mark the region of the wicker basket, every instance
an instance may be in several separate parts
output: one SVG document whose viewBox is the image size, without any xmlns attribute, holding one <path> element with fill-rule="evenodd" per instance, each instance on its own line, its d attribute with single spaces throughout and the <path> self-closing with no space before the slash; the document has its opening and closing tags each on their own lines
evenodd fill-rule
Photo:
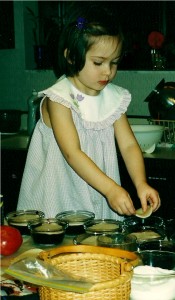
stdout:
<svg viewBox="0 0 175 300">
<path fill-rule="evenodd" d="M 50 251 L 44 251 L 40 253 L 40 257 L 46 261 L 57 267 L 64 272 L 69 272 L 73 277 L 81 276 L 94 283 L 89 292 L 83 293 L 78 293 L 60 290 L 47 287 L 39 287 L 39 292 L 40 300 L 117 300 L 129 300 L 131 289 L 131 281 L 133 265 L 138 265 L 138 258 L 134 253 L 127 251 L 118 249 L 101 247 L 84 245 L 75 245 L 73 246 L 68 246 L 56 248 Z"/>
</svg>

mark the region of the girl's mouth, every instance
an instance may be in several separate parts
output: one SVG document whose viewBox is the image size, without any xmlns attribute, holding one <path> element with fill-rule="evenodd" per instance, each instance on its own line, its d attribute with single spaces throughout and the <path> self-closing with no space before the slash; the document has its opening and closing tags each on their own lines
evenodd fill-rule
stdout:
<svg viewBox="0 0 175 300">
<path fill-rule="evenodd" d="M 107 85 L 109 81 L 99 81 L 99 84 L 102 85 Z"/>
</svg>

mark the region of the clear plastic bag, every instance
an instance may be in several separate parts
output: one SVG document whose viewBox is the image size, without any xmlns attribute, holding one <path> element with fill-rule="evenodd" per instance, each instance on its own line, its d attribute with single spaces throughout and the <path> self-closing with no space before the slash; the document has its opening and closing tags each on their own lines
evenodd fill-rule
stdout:
<svg viewBox="0 0 175 300">
<path fill-rule="evenodd" d="M 5 270 L 5 274 L 6 273 L 20 280 L 34 284 L 40 286 L 45 286 L 58 289 L 75 292 L 82 293 L 88 292 L 93 285 L 93 283 L 89 282 L 85 279 L 81 277 L 76 279 L 71 275 L 67 273 L 63 272 L 54 266 L 39 259 L 31 257 L 23 259 L 9 266 L 9 268 Z"/>
</svg>

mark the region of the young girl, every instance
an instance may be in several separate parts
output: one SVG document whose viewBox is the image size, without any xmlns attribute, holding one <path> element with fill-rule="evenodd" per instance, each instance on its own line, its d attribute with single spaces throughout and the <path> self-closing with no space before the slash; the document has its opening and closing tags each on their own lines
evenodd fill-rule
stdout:
<svg viewBox="0 0 175 300">
<path fill-rule="evenodd" d="M 42 92 L 44 96 L 40 106 L 41 116 L 36 126 L 31 140 L 21 186 L 17 209 L 33 209 L 42 210 L 47 217 L 54 217 L 57 213 L 69 210 L 85 210 L 94 212 L 96 218 L 111 218 L 121 220 L 124 215 L 134 215 L 135 209 L 132 200 L 126 190 L 121 187 L 116 147 L 115 138 L 129 173 L 134 184 L 143 209 L 147 209 L 147 202 L 151 203 L 154 212 L 160 205 L 159 193 L 147 184 L 142 153 L 132 132 L 125 114 L 131 99 L 131 95 L 127 90 L 111 83 L 115 76 L 122 53 L 123 38 L 116 20 L 116 15 L 101 6 L 89 4 L 74 21 L 70 21 L 65 27 L 59 42 L 58 73 L 62 75 L 55 84 Z"/>
</svg>

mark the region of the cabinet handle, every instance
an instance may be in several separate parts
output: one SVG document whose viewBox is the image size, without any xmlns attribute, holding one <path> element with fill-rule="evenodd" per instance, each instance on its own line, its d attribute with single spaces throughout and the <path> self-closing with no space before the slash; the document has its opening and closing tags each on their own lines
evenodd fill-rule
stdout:
<svg viewBox="0 0 175 300">
<path fill-rule="evenodd" d="M 153 177 L 149 176 L 148 179 L 155 180 L 162 180 L 166 181 L 168 179 L 165 177 Z"/>
</svg>

